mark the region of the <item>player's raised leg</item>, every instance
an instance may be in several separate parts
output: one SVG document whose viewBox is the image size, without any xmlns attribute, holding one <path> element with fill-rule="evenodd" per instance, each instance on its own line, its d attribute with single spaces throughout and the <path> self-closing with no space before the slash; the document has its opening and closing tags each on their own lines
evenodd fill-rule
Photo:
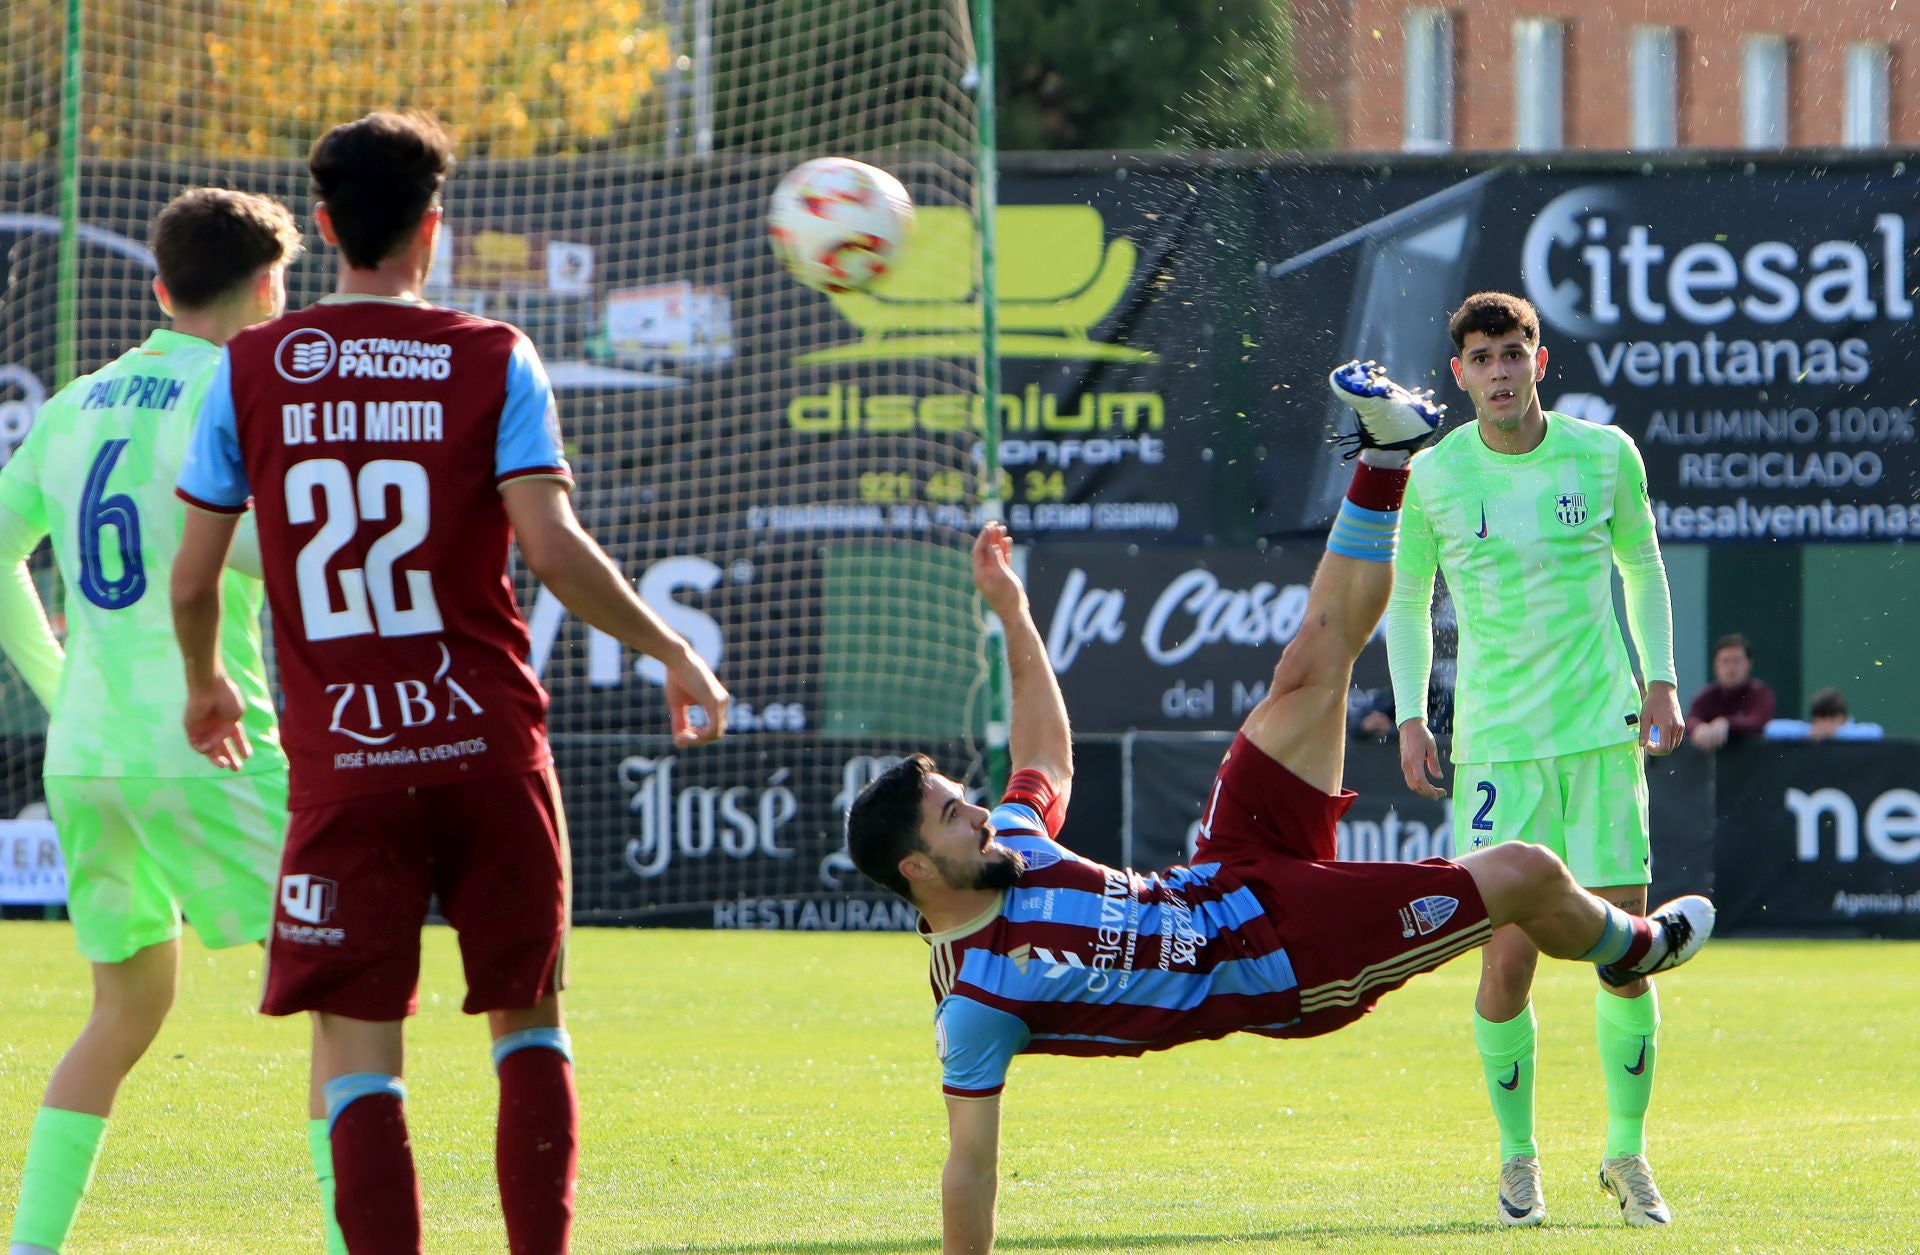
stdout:
<svg viewBox="0 0 1920 1255">
<path fill-rule="evenodd" d="M 1315 573 L 1300 629 L 1283 653 L 1266 696 L 1249 715 L 1241 730 L 1252 743 L 1309 786 L 1329 794 L 1339 792 L 1344 763 L 1344 716 L 1353 663 L 1379 622 L 1391 590 L 1394 543 L 1410 454 L 1434 436 L 1445 409 L 1430 398 L 1395 384 L 1373 363 L 1351 362 L 1332 371 L 1329 386 L 1356 410 L 1357 429 L 1345 439 L 1359 449 L 1355 475 L 1329 534 L 1326 553 Z"/>
<path fill-rule="evenodd" d="M 1689 961 L 1710 938 L 1716 912 L 1706 898 L 1691 894 L 1668 902 L 1646 917 L 1634 915 L 1578 886 L 1560 859 L 1544 846 L 1513 842 L 1470 853 L 1457 861 L 1473 874 L 1493 926 L 1516 925 L 1539 951 L 1553 958 L 1594 963 L 1605 983 L 1618 988 Z"/>
</svg>

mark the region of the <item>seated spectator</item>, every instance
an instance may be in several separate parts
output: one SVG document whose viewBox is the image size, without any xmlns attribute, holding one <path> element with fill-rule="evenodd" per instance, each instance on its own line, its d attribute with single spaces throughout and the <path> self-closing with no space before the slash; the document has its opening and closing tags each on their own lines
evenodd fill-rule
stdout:
<svg viewBox="0 0 1920 1255">
<path fill-rule="evenodd" d="M 1716 640 L 1713 651 L 1714 682 L 1700 689 L 1691 700 L 1687 714 L 1687 738 L 1701 749 L 1716 750 L 1732 740 L 1761 736 L 1775 713 L 1776 699 L 1769 686 L 1753 676 L 1750 649 L 1743 636 L 1731 634 Z"/>
<path fill-rule="evenodd" d="M 1347 723 L 1349 735 L 1356 740 L 1370 739 L 1383 741 L 1396 734 L 1397 728 L 1392 691 L 1390 687 L 1364 689 L 1356 686 L 1349 689 Z"/>
<path fill-rule="evenodd" d="M 1875 740 L 1884 737 L 1884 730 L 1880 724 L 1856 722 L 1851 718 L 1845 698 L 1838 688 L 1828 687 L 1817 691 L 1810 700 L 1810 720 L 1774 719 L 1766 725 L 1765 734 L 1769 739 L 1826 741 Z"/>
</svg>

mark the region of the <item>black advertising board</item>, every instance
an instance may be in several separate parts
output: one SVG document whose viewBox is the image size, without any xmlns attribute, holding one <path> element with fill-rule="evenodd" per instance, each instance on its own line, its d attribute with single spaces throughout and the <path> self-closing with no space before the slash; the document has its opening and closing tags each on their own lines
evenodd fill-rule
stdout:
<svg viewBox="0 0 1920 1255">
<path fill-rule="evenodd" d="M 1131 730 L 1217 731 L 1234 729 L 1264 694 L 1283 649 L 1297 631 L 1305 612 L 1308 586 L 1324 548 L 1318 537 L 1243 549 L 1154 548 L 1113 545 L 1053 545 L 1037 547 L 1029 558 L 1028 583 L 1034 618 L 1045 640 L 1076 728 L 1084 732 L 1119 732 Z M 1388 686 L 1384 645 L 1378 637 L 1363 650 L 1354 681 L 1364 689 Z"/>
<path fill-rule="evenodd" d="M 1667 166 L 1338 168 L 1265 182 L 1260 297 L 1272 340 L 1290 351 L 1261 356 L 1272 390 L 1311 396 L 1328 423 L 1346 421 L 1316 390 L 1329 362 L 1374 356 L 1402 377 L 1434 385 L 1462 422 L 1473 415 L 1448 374 L 1447 314 L 1469 292 L 1494 288 L 1528 297 L 1539 310 L 1549 359 L 1539 393 L 1547 408 L 1622 428 L 1641 446 L 1660 537 L 1684 540 L 1875 541 L 1920 534 L 1920 387 L 1913 250 L 1920 237 L 1916 174 L 1903 163 L 1870 160 L 1840 167 L 1720 159 Z M 1306 461 L 1269 464 L 1262 518 L 1268 531 L 1325 525 L 1343 484 L 1330 468 Z"/>
<path fill-rule="evenodd" d="M 1717 788 L 1720 810 L 1716 846 L 1715 899 L 1727 929 L 1795 934 L 1857 934 L 1920 938 L 1920 748 L 1910 742 L 1815 744 L 1737 744 L 1719 754 Z"/>
<path fill-rule="evenodd" d="M 877 774 L 909 752 L 928 751 L 947 772 L 965 776 L 971 763 L 964 745 L 872 740 L 788 739 L 758 746 L 750 753 L 727 753 L 714 746 L 678 751 L 668 738 L 656 736 L 559 738 L 554 747 L 568 812 L 592 813 L 599 822 L 572 828 L 574 918 L 582 922 L 638 922 L 719 928 L 848 931 L 911 928 L 917 913 L 855 871 L 845 849 L 844 814 L 854 795 Z"/>
</svg>

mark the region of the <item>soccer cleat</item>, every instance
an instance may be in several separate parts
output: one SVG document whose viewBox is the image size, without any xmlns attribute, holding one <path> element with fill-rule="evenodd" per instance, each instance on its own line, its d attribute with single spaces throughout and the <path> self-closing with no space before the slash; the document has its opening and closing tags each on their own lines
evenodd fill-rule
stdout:
<svg viewBox="0 0 1920 1255">
<path fill-rule="evenodd" d="M 1536 1156 L 1516 1155 L 1507 1159 L 1501 1167 L 1499 1197 L 1500 1221 L 1506 1227 L 1529 1227 L 1541 1225 L 1546 1218 L 1540 1165 Z"/>
<path fill-rule="evenodd" d="M 1362 362 L 1355 360 L 1333 369 L 1328 378 L 1332 391 L 1355 410 L 1358 420 L 1356 432 L 1335 438 L 1335 442 L 1351 446 L 1345 457 L 1356 457 L 1364 448 L 1412 452 L 1427 444 L 1437 432 L 1447 406 L 1435 401 L 1432 389 L 1412 390 L 1390 380 L 1384 367 L 1373 361 Z"/>
<path fill-rule="evenodd" d="M 1599 1174 L 1600 1186 L 1618 1200 L 1624 1222 L 1631 1227 L 1665 1227 L 1671 1223 L 1671 1214 L 1652 1177 L 1649 1165 L 1643 1154 L 1603 1159 Z"/>
<path fill-rule="evenodd" d="M 1656 930 L 1652 947 L 1639 963 L 1633 966 L 1597 965 L 1600 978 L 1613 987 L 1625 986 L 1640 978 L 1677 967 L 1693 958 L 1711 936 L 1715 920 L 1715 910 L 1710 900 L 1698 895 L 1687 895 L 1668 902 L 1656 909 L 1649 917 Z"/>
</svg>

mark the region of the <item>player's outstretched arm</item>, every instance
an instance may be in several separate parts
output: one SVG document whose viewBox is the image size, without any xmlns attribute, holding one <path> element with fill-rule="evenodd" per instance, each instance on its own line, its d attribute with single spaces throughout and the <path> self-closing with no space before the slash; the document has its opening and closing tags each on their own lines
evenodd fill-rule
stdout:
<svg viewBox="0 0 1920 1255">
<path fill-rule="evenodd" d="M 572 614 L 636 650 L 659 660 L 666 667 L 666 693 L 676 745 L 687 746 L 715 739 L 723 734 L 730 697 L 698 654 L 648 607 L 598 544 L 581 529 L 564 485 L 556 480 L 531 478 L 509 482 L 501 488 L 504 504 L 529 570 Z M 690 715 L 698 707 L 706 716 L 705 727 L 696 727 Z"/>
<path fill-rule="evenodd" d="M 1000 1102 L 998 1096 L 986 1099 L 947 1099 L 950 1128 L 950 1151 L 942 1176 L 943 1225 L 943 1255 L 985 1255 L 992 1250 L 994 1238 L 1000 1115 Z"/>
<path fill-rule="evenodd" d="M 183 726 L 191 746 L 222 768 L 236 771 L 252 750 L 242 727 L 243 704 L 221 665 L 218 636 L 221 607 L 221 573 L 240 516 L 187 507 L 180 546 L 171 570 L 171 598 L 175 629 L 185 668 L 187 689 Z"/>
<path fill-rule="evenodd" d="M 972 574 L 977 590 L 1004 626 L 1012 697 L 1010 737 L 1011 765 L 1014 771 L 1033 769 L 1044 772 L 1054 785 L 1063 809 L 1068 796 L 1073 767 L 1069 717 L 1043 638 L 1033 620 L 1024 587 L 1011 566 L 1012 543 L 1004 524 L 991 522 L 982 527 L 971 550 Z"/>
</svg>

